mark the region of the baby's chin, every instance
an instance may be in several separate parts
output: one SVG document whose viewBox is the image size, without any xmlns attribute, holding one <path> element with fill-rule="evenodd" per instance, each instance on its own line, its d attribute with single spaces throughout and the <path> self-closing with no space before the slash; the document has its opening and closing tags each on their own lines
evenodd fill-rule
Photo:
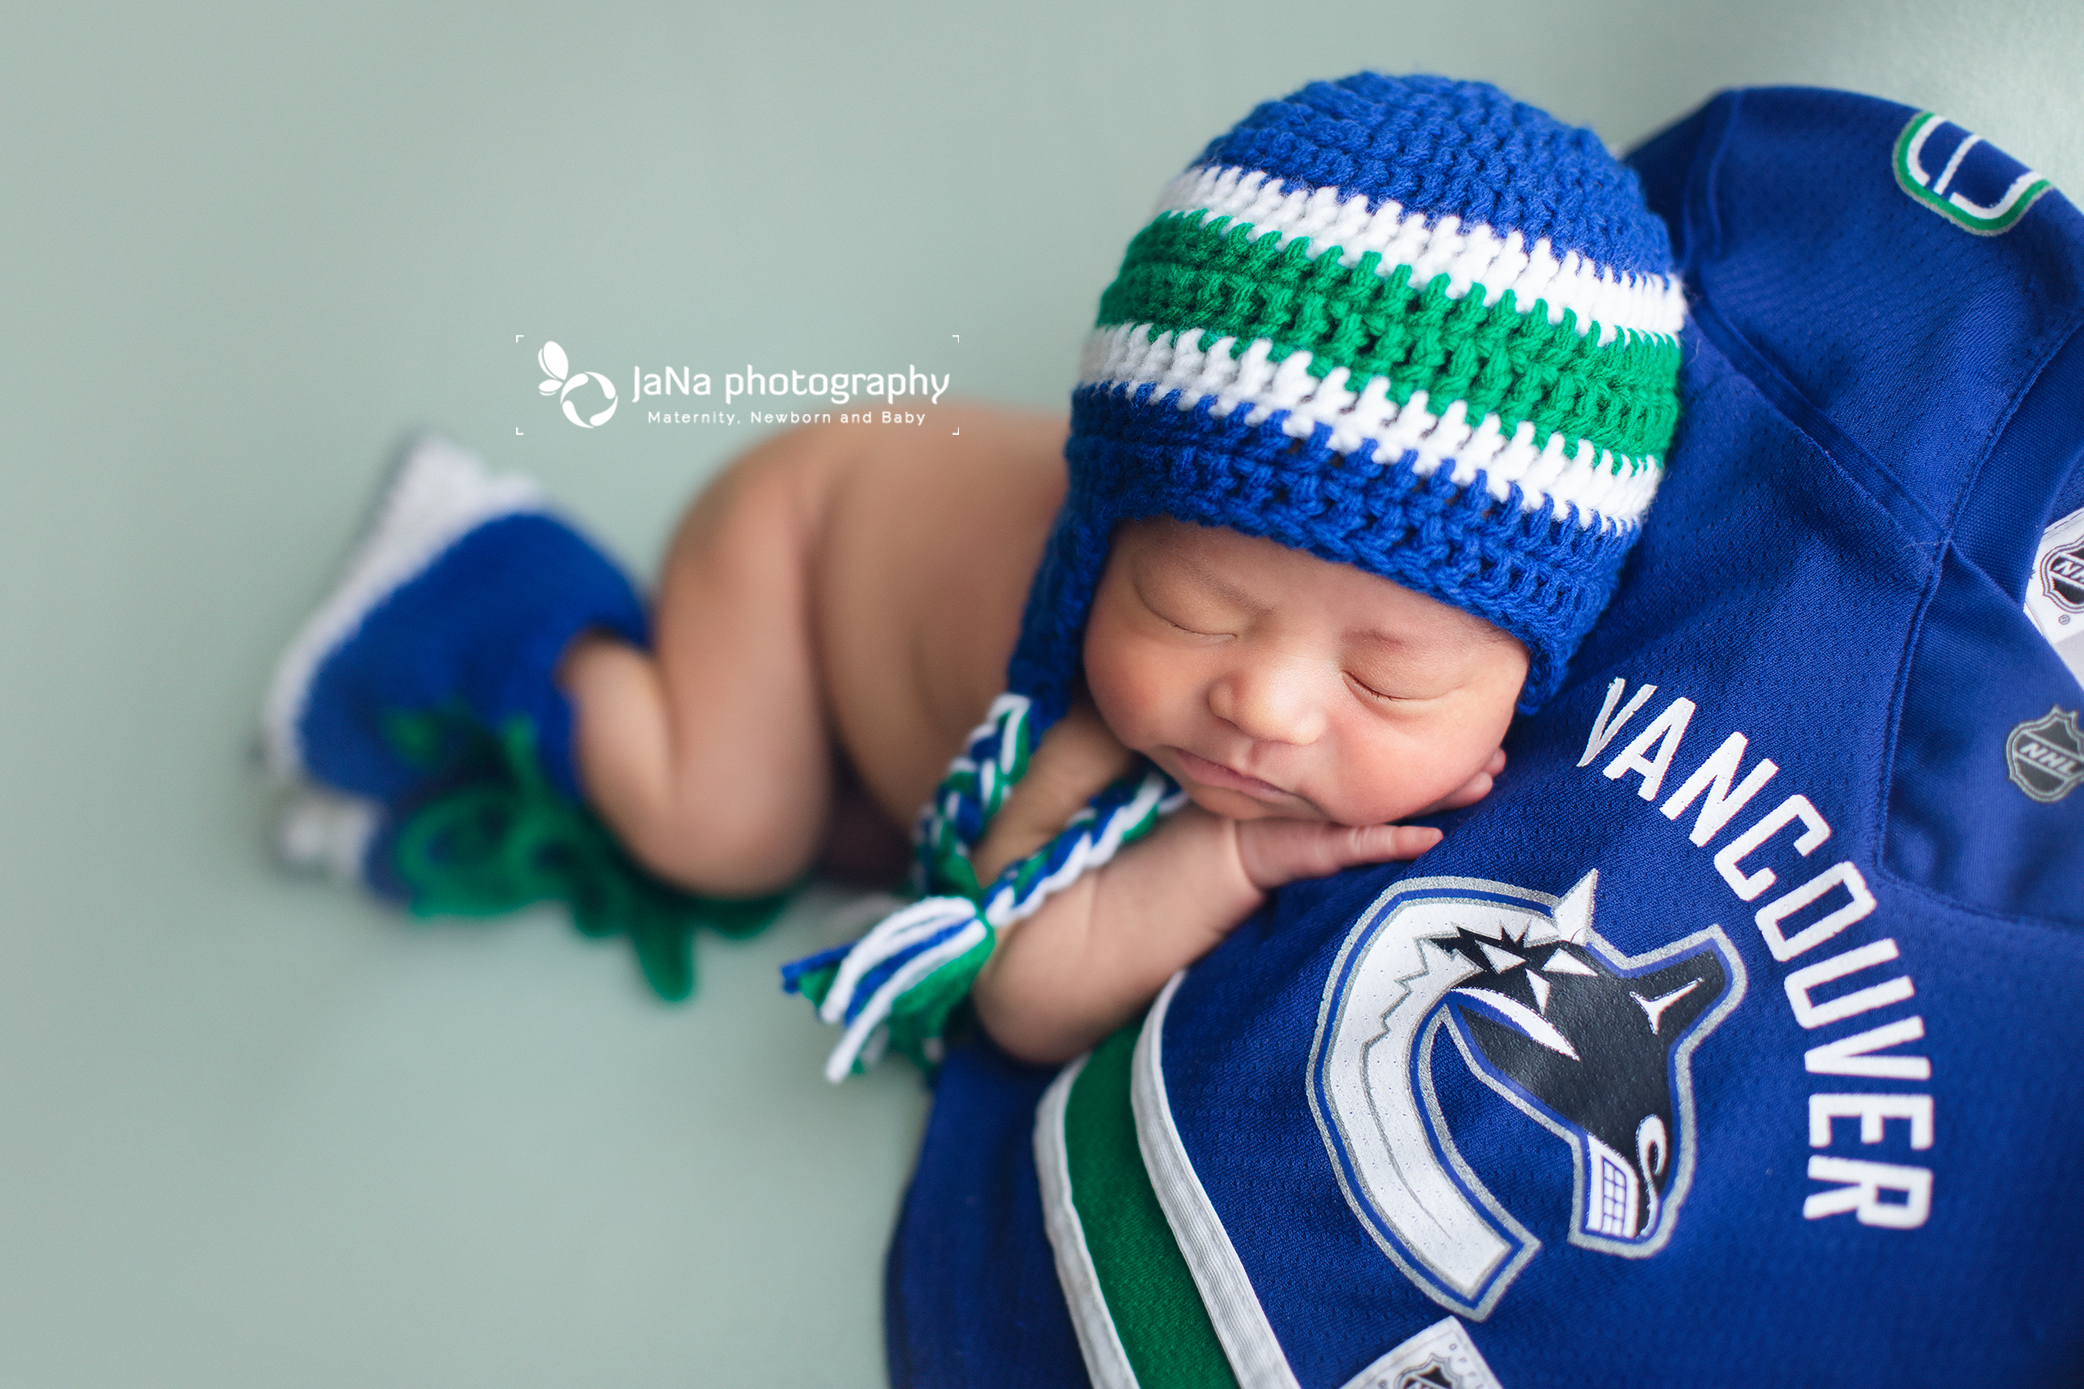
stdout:
<svg viewBox="0 0 2084 1389">
<path fill-rule="evenodd" d="M 1425 807 L 1398 801 L 1348 808 L 1338 813 L 1296 796 L 1289 796 L 1278 804 L 1237 790 L 1207 786 L 1183 779 L 1180 784 L 1192 803 L 1210 813 L 1233 820 L 1286 819 L 1335 824 L 1356 828 L 1399 822 L 1421 814 Z"/>
<path fill-rule="evenodd" d="M 1330 819 L 1312 804 L 1298 797 L 1287 797 L 1279 804 L 1239 790 L 1207 786 L 1186 779 L 1181 785 L 1193 804 L 1215 815 L 1238 821 L 1278 818 L 1317 821 L 1321 822 Z"/>
<path fill-rule="evenodd" d="M 1175 778 L 1192 803 L 1209 813 L 1233 820 L 1286 819 L 1360 827 L 1390 823 L 1419 813 L 1425 806 L 1412 802 L 1409 796 L 1347 796 L 1334 807 L 1296 793 L 1270 787 L 1261 792 L 1237 786 L 1211 784 L 1194 775 L 1189 762 L 1179 756 L 1176 749 L 1163 747 L 1143 752 Z"/>
</svg>

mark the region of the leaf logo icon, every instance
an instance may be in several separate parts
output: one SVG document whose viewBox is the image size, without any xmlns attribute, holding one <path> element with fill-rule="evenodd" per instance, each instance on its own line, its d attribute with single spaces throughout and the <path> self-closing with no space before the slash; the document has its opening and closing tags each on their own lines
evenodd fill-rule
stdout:
<svg viewBox="0 0 2084 1389">
<path fill-rule="evenodd" d="M 539 392 L 546 396 L 558 393 L 569 373 L 568 357 L 563 348 L 554 341 L 546 341 L 538 356 L 538 365 L 548 378 L 539 384 Z"/>
<path fill-rule="evenodd" d="M 563 347 L 553 340 L 544 343 L 538 354 L 537 361 L 546 378 L 539 383 L 539 393 L 546 397 L 557 396 L 563 413 L 569 422 L 581 428 L 594 428 L 609 422 L 619 405 L 615 386 L 605 373 L 593 372 L 571 373 L 569 357 Z M 574 392 L 593 382 L 600 399 L 605 401 L 605 409 L 583 414 L 580 402 L 573 399 Z"/>
</svg>

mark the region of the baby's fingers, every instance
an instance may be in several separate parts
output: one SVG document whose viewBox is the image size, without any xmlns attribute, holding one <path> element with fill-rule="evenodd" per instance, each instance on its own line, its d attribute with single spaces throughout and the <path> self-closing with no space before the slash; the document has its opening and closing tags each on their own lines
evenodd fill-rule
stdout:
<svg viewBox="0 0 2084 1389">
<path fill-rule="evenodd" d="M 1404 825 L 1349 827 L 1310 822 L 1270 819 L 1239 824 L 1239 848 L 1248 877 L 1263 891 L 1297 880 L 1326 876 L 1357 864 L 1413 859 L 1440 842 L 1441 832 L 1435 828 Z"/>
<path fill-rule="evenodd" d="M 1339 868 L 1364 863 L 1407 860 L 1417 857 L 1442 841 L 1443 833 L 1437 828 L 1411 825 L 1383 824 L 1342 830 L 1348 841 L 1344 848 Z"/>
</svg>

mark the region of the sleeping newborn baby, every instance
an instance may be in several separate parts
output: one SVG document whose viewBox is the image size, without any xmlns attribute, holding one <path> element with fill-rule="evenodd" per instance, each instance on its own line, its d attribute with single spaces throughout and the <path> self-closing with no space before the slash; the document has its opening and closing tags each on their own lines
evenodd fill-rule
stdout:
<svg viewBox="0 0 2084 1389">
<path fill-rule="evenodd" d="M 1663 228 L 1600 142 L 1482 84 L 1363 74 L 1262 105 L 1173 181 L 1101 302 L 1066 432 L 1060 420 L 969 409 L 933 438 L 844 425 L 783 434 L 735 464 L 691 509 L 671 545 L 649 620 L 625 579 L 519 480 L 493 477 L 447 445 L 425 444 L 406 461 L 341 585 L 286 655 L 270 698 L 268 749 L 282 774 L 335 790 L 332 843 L 373 886 L 413 899 L 427 856 L 411 826 L 471 774 L 444 752 L 463 727 L 492 735 L 555 795 L 584 802 L 651 874 L 706 896 L 748 896 L 787 886 L 815 864 L 851 800 L 913 831 L 911 902 L 854 944 L 790 966 L 785 979 L 846 1030 L 827 1073 L 837 1079 L 894 1045 L 928 1061 L 965 996 L 1002 1047 L 1033 1062 L 1068 1059 L 1119 1026 L 1287 881 L 1424 852 L 1440 832 L 1395 822 L 1485 796 L 1511 716 L 1545 701 L 1610 592 L 1656 486 L 1673 425 L 1682 303 Z"/>
</svg>

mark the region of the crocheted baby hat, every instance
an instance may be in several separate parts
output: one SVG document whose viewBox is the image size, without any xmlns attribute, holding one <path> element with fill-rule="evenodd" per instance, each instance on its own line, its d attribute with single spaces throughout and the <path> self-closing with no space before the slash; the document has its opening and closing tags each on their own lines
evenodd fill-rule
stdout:
<svg viewBox="0 0 2084 1389">
<path fill-rule="evenodd" d="M 1008 684 L 1033 700 L 1037 729 L 1055 722 L 1080 672 L 1083 628 L 1117 522 L 1159 515 L 1237 530 L 1368 571 L 1483 618 L 1523 641 L 1532 659 L 1519 707 L 1531 713 L 1558 688 L 1567 661 L 1607 601 L 1658 483 L 1674 426 L 1683 298 L 1663 223 L 1646 208 L 1636 179 L 1589 130 L 1567 126 L 1485 83 L 1364 73 L 1262 104 L 1170 183 L 1103 297 L 1073 398 L 1069 489 L 1031 593 Z"/>
<path fill-rule="evenodd" d="M 969 858 L 1082 677 L 1082 633 L 1117 523 L 1160 515 L 1236 530 L 1360 568 L 1479 616 L 1521 639 L 1532 657 L 1520 708 L 1538 708 L 1610 595 L 1658 482 L 1674 424 L 1683 300 L 1663 225 L 1645 206 L 1637 183 L 1590 131 L 1568 127 L 1484 83 L 1362 74 L 1261 105 L 1170 184 L 1103 298 L 1073 400 L 1068 491 L 1037 571 L 1003 694 L 952 764 L 915 829 L 914 900 L 856 942 L 785 966 L 784 981 L 846 1030 L 826 1066 L 835 1081 L 895 1047 L 930 1065 L 950 1020 L 1003 930 L 1143 835 L 1186 798 L 1150 763 L 1099 793 L 1049 844 L 983 882 Z"/>
</svg>

